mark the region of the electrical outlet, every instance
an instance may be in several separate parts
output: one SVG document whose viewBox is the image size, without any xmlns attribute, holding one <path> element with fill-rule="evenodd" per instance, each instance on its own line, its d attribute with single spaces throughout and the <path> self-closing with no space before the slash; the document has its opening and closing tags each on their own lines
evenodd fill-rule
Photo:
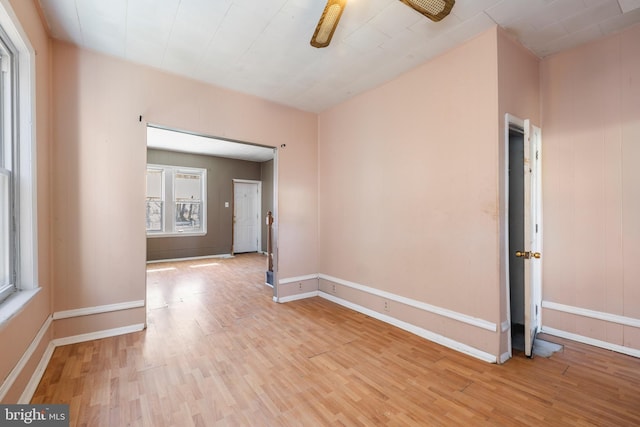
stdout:
<svg viewBox="0 0 640 427">
<path fill-rule="evenodd" d="M 335 293 L 336 293 L 336 286 L 334 283 L 332 286 L 332 292 Z"/>
<path fill-rule="evenodd" d="M 390 305 L 389 301 L 385 300 L 384 301 L 384 311 L 390 311 Z"/>
<path fill-rule="evenodd" d="M 299 290 L 302 290 L 302 283 L 299 283 Z"/>
</svg>

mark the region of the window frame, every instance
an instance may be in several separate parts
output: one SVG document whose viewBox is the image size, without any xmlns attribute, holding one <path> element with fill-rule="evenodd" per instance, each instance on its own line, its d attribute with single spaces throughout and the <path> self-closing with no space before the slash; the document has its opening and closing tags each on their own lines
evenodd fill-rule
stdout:
<svg viewBox="0 0 640 427">
<path fill-rule="evenodd" d="M 38 270 L 37 195 L 36 115 L 36 61 L 35 52 L 19 22 L 8 0 L 0 0 L 0 27 L 3 31 L 3 40 L 14 48 L 13 54 L 12 103 L 11 135 L 13 150 L 13 211 L 14 231 L 13 264 L 15 271 L 15 289 L 7 298 L 0 302 L 0 328 L 19 311 L 40 291 Z"/>
<path fill-rule="evenodd" d="M 150 234 L 165 233 L 165 185 L 164 183 L 165 179 L 164 169 L 151 166 L 148 165 L 146 171 L 147 184 L 146 199 L 146 233 Z M 160 202 L 160 229 L 150 229 L 149 212 L 151 208 L 149 204 L 152 202 L 157 202 Z M 149 177 L 150 171 L 154 171 L 151 173 L 160 173 L 160 197 L 149 197 Z"/>
<path fill-rule="evenodd" d="M 207 236 L 207 170 L 202 168 L 155 164 L 147 163 L 147 176 L 150 170 L 158 171 L 162 170 L 162 195 L 161 200 L 163 208 L 162 211 L 162 231 L 152 231 L 146 228 L 146 238 L 173 237 L 200 236 Z M 200 178 L 200 200 L 194 199 L 195 203 L 200 203 L 200 227 L 197 231 L 193 231 L 186 229 L 181 229 L 177 220 L 177 210 L 179 204 L 185 204 L 185 200 L 178 200 L 176 197 L 176 174 L 198 175 Z M 147 194 L 147 203 L 150 201 Z M 148 216 L 147 223 L 149 223 Z"/>
<path fill-rule="evenodd" d="M 18 180 L 16 180 L 18 160 L 18 141 L 16 133 L 17 121 L 17 51 L 10 38 L 0 25 L 0 127 L 2 131 L 0 135 L 0 175 L 6 176 L 6 187 L 7 193 L 0 195 L 5 200 L 0 200 L 0 209 L 4 209 L 0 214 L 0 220 L 3 234 L 5 233 L 6 241 L 0 241 L 2 252 L 7 258 L 0 259 L 0 263 L 7 263 L 0 271 L 1 273 L 6 267 L 6 272 L 0 278 L 0 304 L 18 290 L 18 276 L 19 270 L 16 264 L 18 259 L 19 245 L 17 234 L 19 227 L 16 202 L 19 196 Z"/>
</svg>

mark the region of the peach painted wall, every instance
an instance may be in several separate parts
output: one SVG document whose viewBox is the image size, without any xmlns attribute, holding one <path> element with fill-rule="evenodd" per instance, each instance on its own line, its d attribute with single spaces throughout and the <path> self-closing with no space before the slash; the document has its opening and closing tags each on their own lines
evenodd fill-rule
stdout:
<svg viewBox="0 0 640 427">
<path fill-rule="evenodd" d="M 546 58 L 542 61 L 543 169 L 544 230 L 543 301 L 628 318 L 640 320 L 640 167 L 640 49 L 640 25 L 597 42 Z M 543 326 L 629 348 L 640 350 L 640 328 L 605 321 L 548 308 L 543 310 Z"/>
<path fill-rule="evenodd" d="M 56 41 L 53 45 L 53 114 L 55 149 L 54 194 L 56 288 L 54 311 L 68 310 L 145 299 L 145 256 L 144 203 L 146 152 L 145 122 L 183 130 L 277 147 L 286 143 L 278 158 L 279 202 L 279 272 L 280 278 L 317 272 L 317 123 L 315 114 L 298 111 L 262 100 L 84 50 Z M 123 326 L 115 320 L 99 324 L 78 318 L 73 321 L 58 322 L 54 333 L 58 337 Z M 139 315 L 127 318 L 126 322 L 145 322 L 144 311 L 139 311 Z"/>
<path fill-rule="evenodd" d="M 506 200 L 505 191 L 506 187 L 504 170 L 506 166 L 505 133 L 505 114 L 510 114 L 524 120 L 529 118 L 532 124 L 540 127 L 540 60 L 523 46 L 516 42 L 503 30 L 498 27 L 498 89 L 499 111 L 498 119 L 499 127 L 499 188 L 500 206 L 499 211 L 501 220 L 499 230 L 500 255 L 499 259 L 500 283 L 500 313 L 501 323 L 507 321 L 507 308 L 509 304 L 507 297 L 506 265 L 509 261 L 506 255 Z M 507 353 L 509 340 L 510 329 L 506 329 L 501 336 L 501 354 Z"/>
<path fill-rule="evenodd" d="M 31 1 L 11 0 L 10 4 L 36 53 L 35 57 L 36 65 L 35 86 L 36 84 L 35 127 L 37 165 L 37 208 L 38 224 L 37 228 L 38 240 L 38 277 L 41 290 L 18 314 L 0 327 L 0 345 L 2 349 L 0 360 L 0 381 L 4 381 L 23 355 L 51 313 L 51 281 L 52 269 L 51 265 L 50 176 L 50 158 L 51 152 L 49 119 L 50 81 L 50 44 L 46 33 L 41 23 L 38 11 Z M 51 331 L 45 331 L 44 338 L 2 401 L 4 403 L 15 403 L 25 387 L 51 338 Z"/>
<path fill-rule="evenodd" d="M 493 28 L 472 40 L 418 67 L 390 82 L 354 98 L 321 114 L 319 118 L 319 211 L 320 273 L 494 323 L 500 324 L 498 214 L 498 84 L 497 29 Z M 423 313 L 422 318 L 403 319 L 413 324 L 424 323 L 425 328 L 493 355 L 499 354 L 499 334 L 439 316 L 429 322 L 433 315 Z M 402 318 L 405 311 L 399 304 L 384 315 Z M 369 308 L 382 312 L 382 306 Z"/>
</svg>

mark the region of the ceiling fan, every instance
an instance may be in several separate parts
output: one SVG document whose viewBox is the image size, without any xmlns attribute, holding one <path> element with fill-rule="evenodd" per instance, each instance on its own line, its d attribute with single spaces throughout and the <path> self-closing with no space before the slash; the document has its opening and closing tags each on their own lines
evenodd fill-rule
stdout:
<svg viewBox="0 0 640 427">
<path fill-rule="evenodd" d="M 328 46 L 334 33 L 343 11 L 346 4 L 347 0 L 327 0 L 327 3 L 322 14 L 311 40 L 311 45 L 317 48 L 323 48 Z M 456 0 L 399 0 L 433 21 L 437 22 L 441 20 L 449 14 Z"/>
</svg>

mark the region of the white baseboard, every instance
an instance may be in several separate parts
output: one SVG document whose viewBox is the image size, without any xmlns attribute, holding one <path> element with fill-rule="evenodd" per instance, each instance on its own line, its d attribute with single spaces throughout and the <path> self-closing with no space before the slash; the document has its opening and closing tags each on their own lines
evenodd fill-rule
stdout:
<svg viewBox="0 0 640 427">
<path fill-rule="evenodd" d="M 279 279 L 278 284 L 286 284 L 317 279 L 321 279 L 377 296 L 428 312 L 442 316 L 470 325 L 493 332 L 498 332 L 498 326 L 496 323 L 444 308 L 439 307 L 406 297 L 338 278 L 328 275 L 319 273 Z M 281 300 L 279 302 L 291 301 L 300 298 Z M 307 298 L 309 296 L 305 296 L 301 298 Z M 504 327 L 504 323 L 499 326 Z M 507 327 L 510 326 L 507 321 Z M 501 329 L 503 332 L 507 329 Z"/>
<path fill-rule="evenodd" d="M 221 254 L 217 255 L 213 255 L 201 256 L 191 257 L 177 258 L 157 260 L 150 260 L 146 261 L 147 264 L 151 264 L 169 262 L 175 262 L 195 260 L 210 259 L 220 258 L 225 259 L 230 258 L 234 258 L 234 255 L 230 254 Z"/>
<path fill-rule="evenodd" d="M 277 298 L 277 302 L 281 303 L 285 303 L 298 300 L 315 297 L 319 295 L 319 291 L 311 291 L 313 292 L 301 293 L 303 294 L 298 294 L 282 297 Z"/>
<path fill-rule="evenodd" d="M 127 326 L 68 337 L 51 340 L 40 361 L 18 401 L 19 404 L 28 404 L 31 400 L 43 375 L 56 347 L 71 344 L 110 337 L 121 335 L 133 332 L 137 332 L 144 329 L 144 324 L 136 324 Z M 27 362 L 33 353 L 33 350 L 27 350 L 14 370 L 21 371 L 26 363 L 20 363 L 25 358 Z M 39 337 L 37 344 L 35 339 L 29 349 L 35 349 L 41 340 L 44 332 L 38 334 L 37 338 Z M 53 320 L 51 315 L 40 330 L 45 332 Z M 9 379 L 2 385 L 2 389 L 6 387 L 5 394 L 16 379 L 14 377 L 9 384 Z M 0 394 L 0 401 L 4 396 Z"/>
<path fill-rule="evenodd" d="M 17 403 L 20 404 L 29 404 L 39 384 L 50 361 L 56 346 L 50 341 L 42 357 L 19 399 Z"/>
<path fill-rule="evenodd" d="M 52 316 L 48 316 L 36 335 L 20 359 L 0 386 L 0 402 L 2 401 L 18 377 L 37 349 L 46 333 L 52 325 L 53 320 Z"/>
<path fill-rule="evenodd" d="M 500 364 L 504 364 L 505 362 L 511 358 L 511 356 L 509 352 L 504 352 L 506 353 L 501 354 L 499 358 L 499 362 Z"/>
<path fill-rule="evenodd" d="M 564 331 L 542 325 L 541 332 L 559 337 L 602 348 L 614 351 L 620 353 L 640 358 L 640 350 L 615 344 Z"/>
<path fill-rule="evenodd" d="M 422 337 L 485 361 L 496 363 L 497 357 L 446 337 L 418 327 L 390 316 L 383 314 L 319 290 L 282 297 L 274 298 L 274 302 L 284 303 L 297 300 L 319 296 L 354 310 L 394 325 Z M 323 279 L 347 287 L 390 300 L 428 312 L 452 319 L 476 327 L 493 332 L 498 332 L 498 324 L 488 321 L 405 297 L 323 274 L 311 274 L 280 279 L 278 284 L 286 284 L 317 279 Z M 501 329 L 505 324 L 501 324 Z"/>
<path fill-rule="evenodd" d="M 430 331 L 389 316 L 380 313 L 362 306 L 350 302 L 321 291 L 317 294 L 321 297 L 353 310 L 377 319 L 419 336 L 428 340 L 487 362 L 492 363 L 498 362 L 496 356 Z"/>
<path fill-rule="evenodd" d="M 278 284 L 286 284 L 304 281 L 308 280 L 321 279 L 377 296 L 428 312 L 442 316 L 470 325 L 493 332 L 498 332 L 498 327 L 496 323 L 444 308 L 439 307 L 406 297 L 338 278 L 323 274 L 310 274 L 306 275 L 286 278 L 279 280 Z M 504 328 L 505 324 L 501 324 L 501 328 Z M 286 302 L 281 299 L 280 302 Z"/>
<path fill-rule="evenodd" d="M 52 342 L 56 347 L 59 346 L 72 344 L 94 340 L 116 336 L 141 331 L 145 328 L 145 324 L 141 323 L 117 328 L 83 334 L 67 337 L 55 339 Z"/>
<path fill-rule="evenodd" d="M 325 280 L 377 296 L 428 312 L 452 319 L 463 323 L 493 332 L 497 332 L 497 327 L 496 323 L 468 315 L 444 308 L 436 306 L 381 290 L 345 280 L 322 274 L 318 278 Z"/>
<path fill-rule="evenodd" d="M 105 313 L 130 309 L 137 308 L 141 308 L 145 306 L 145 300 L 138 300 L 134 301 L 130 301 L 124 302 L 91 307 L 53 312 L 53 320 L 77 317 L 89 315 Z"/>
</svg>

